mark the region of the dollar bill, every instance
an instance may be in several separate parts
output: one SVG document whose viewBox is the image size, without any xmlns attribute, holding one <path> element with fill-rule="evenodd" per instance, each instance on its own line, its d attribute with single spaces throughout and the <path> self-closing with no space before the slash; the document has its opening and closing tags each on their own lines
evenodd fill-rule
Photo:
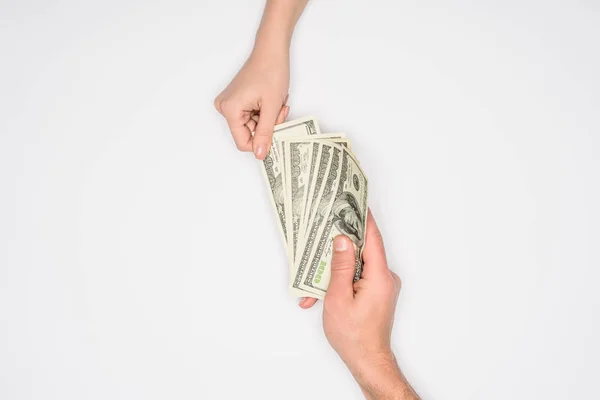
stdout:
<svg viewBox="0 0 600 400">
<path fill-rule="evenodd" d="M 333 238 L 340 234 L 348 235 L 355 245 L 357 263 L 355 267 L 355 279 L 360 278 L 362 267 L 361 257 L 364 240 L 367 206 L 367 180 L 351 150 L 351 144 L 343 133 L 322 134 L 316 120 L 310 116 L 275 126 L 272 146 L 261 166 L 268 184 L 270 200 L 276 213 L 279 228 L 286 244 L 287 256 L 290 268 L 290 290 L 293 295 L 319 298 L 323 298 L 330 280 L 331 248 Z"/>
<path fill-rule="evenodd" d="M 299 226 L 300 235 L 304 235 L 305 231 L 305 217 L 310 206 L 309 199 L 311 199 L 312 194 L 314 189 L 315 177 L 315 172 L 316 166 L 321 157 L 322 151 L 322 144 L 318 142 L 315 142 L 316 146 L 313 146 L 312 150 L 311 161 L 309 168 L 309 172 L 307 182 L 307 192 L 304 200 L 303 213 L 300 219 L 300 228 Z"/>
<path fill-rule="evenodd" d="M 312 218 L 313 212 L 324 188 L 324 183 L 327 176 L 328 170 L 321 170 L 324 168 L 329 168 L 329 163 L 331 159 L 331 151 L 333 147 L 326 143 L 321 142 L 319 149 L 318 158 L 315 164 L 319 166 L 313 170 L 313 176 L 309 176 L 309 181 L 311 184 L 306 201 L 305 211 L 301 223 L 301 232 L 304 238 L 305 237 Z"/>
<path fill-rule="evenodd" d="M 300 229 L 301 235 L 305 235 L 308 227 L 313 217 L 316 203 L 322 192 L 322 180 L 314 179 L 315 173 L 314 167 L 315 163 L 311 167 L 308 182 L 309 190 L 305 200 L 306 204 L 304 208 L 304 213 L 300 225 Z M 339 144 L 346 147 L 350 145 L 350 142 L 344 138 L 344 134 L 329 134 L 325 135 L 314 136 L 314 141 L 322 144 L 325 143 L 332 143 Z M 314 160 L 318 160 L 321 154 L 320 152 L 319 152 Z M 318 151 L 322 152 L 322 148 Z M 325 139 L 329 139 L 326 142 Z"/>
<path fill-rule="evenodd" d="M 360 278 L 362 271 L 362 252 L 365 241 L 367 214 L 368 182 L 366 177 L 355 158 L 348 150 L 344 148 L 342 157 L 340 178 L 335 195 L 335 199 L 330 209 L 319 238 L 314 246 L 314 253 L 311 257 L 308 267 L 303 270 L 302 282 L 298 287 L 320 295 L 319 298 L 323 298 L 329 284 L 331 274 L 332 240 L 339 235 L 344 235 L 350 238 L 354 244 L 356 260 L 354 281 Z"/>
<path fill-rule="evenodd" d="M 269 192 L 272 205 L 277 215 L 279 224 L 278 225 L 285 242 L 287 243 L 286 218 L 285 213 L 285 196 L 283 184 L 283 162 L 277 145 L 272 145 L 270 150 L 262 164 L 262 168 L 270 190 Z"/>
<path fill-rule="evenodd" d="M 322 235 L 322 232 L 325 227 L 324 223 L 329 214 L 340 180 L 341 169 L 340 164 L 343 148 L 333 143 L 322 145 L 322 156 L 318 169 L 319 169 L 316 180 L 322 182 L 322 190 L 319 196 L 314 201 L 315 214 L 305 235 L 304 241 L 302 245 L 302 255 L 297 259 L 296 266 L 296 274 L 292 283 L 292 287 L 296 289 L 303 289 L 315 293 L 310 287 L 303 287 L 302 282 L 304 272 L 313 256 L 315 249 L 315 245 Z"/>
<path fill-rule="evenodd" d="M 314 172 L 315 161 L 318 154 L 321 138 L 328 138 L 333 142 L 345 146 L 349 146 L 349 141 L 343 137 L 343 134 L 322 134 L 324 135 L 305 136 L 292 139 L 285 138 L 282 142 L 284 167 L 284 186 L 285 190 L 286 230 L 289 233 L 291 241 L 288 241 L 288 257 L 290 265 L 294 265 L 295 257 L 297 252 L 298 242 L 302 235 L 301 224 L 311 179 Z M 312 140 L 312 137 L 318 137 L 320 140 Z"/>
<path fill-rule="evenodd" d="M 277 216 L 279 228 L 285 243 L 287 244 L 288 240 L 286 217 L 285 202 L 284 181 L 285 177 L 283 169 L 284 167 L 283 156 L 280 143 L 283 138 L 297 136 L 307 136 L 320 134 L 319 126 L 316 120 L 312 116 L 299 119 L 275 126 L 272 145 L 269 152 L 261 164 L 263 173 L 267 182 L 269 189 L 269 196 L 273 207 Z"/>
<path fill-rule="evenodd" d="M 305 201 L 308 191 L 308 180 L 311 169 L 311 162 L 313 155 L 318 153 L 319 143 L 305 139 L 291 139 L 283 142 L 286 156 L 284 159 L 286 178 L 286 201 L 285 205 L 288 217 L 286 220 L 287 224 L 286 231 L 290 233 L 290 239 L 288 245 L 288 260 L 293 266 L 300 233 L 300 221 L 304 211 Z"/>
</svg>

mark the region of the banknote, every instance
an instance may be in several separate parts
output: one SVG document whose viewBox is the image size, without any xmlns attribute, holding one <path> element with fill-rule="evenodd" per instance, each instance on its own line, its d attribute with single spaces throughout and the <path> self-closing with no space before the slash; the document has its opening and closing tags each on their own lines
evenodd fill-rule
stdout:
<svg viewBox="0 0 600 400">
<path fill-rule="evenodd" d="M 350 238 L 354 245 L 356 260 L 354 281 L 360 278 L 362 271 L 362 251 L 364 247 L 367 217 L 367 207 L 368 183 L 367 178 L 355 159 L 347 149 L 343 149 L 340 180 L 335 195 L 335 199 L 331 207 L 323 229 L 316 241 L 315 250 L 309 263 L 309 267 L 304 269 L 302 281 L 299 287 L 324 296 L 330 281 L 331 271 L 332 245 L 333 239 L 339 235 L 344 235 Z"/>
<path fill-rule="evenodd" d="M 351 143 L 343 133 L 321 133 L 318 122 L 312 117 L 304 117 L 275 127 L 272 146 L 261 166 L 267 182 L 269 197 L 277 218 L 277 223 L 285 243 L 289 267 L 290 291 L 295 296 L 323 298 L 330 280 L 331 249 L 333 238 L 340 234 L 350 237 L 354 244 L 357 262 L 355 268 L 355 279 L 360 278 L 362 267 L 361 257 L 364 241 L 367 207 L 368 182 L 352 150 Z"/>
<path fill-rule="evenodd" d="M 315 251 L 315 245 L 322 235 L 322 232 L 325 227 L 325 221 L 328 216 L 334 200 L 333 194 L 336 193 L 341 172 L 340 163 L 340 159 L 343 151 L 341 147 L 332 143 L 328 145 L 324 143 L 322 153 L 331 156 L 322 158 L 321 163 L 327 162 L 327 167 L 322 169 L 323 165 L 318 165 L 319 173 L 316 179 L 323 181 L 321 193 L 314 202 L 315 216 L 309 221 L 309 225 L 304 238 L 302 256 L 297 259 L 296 266 L 296 274 L 292 287 L 307 290 L 313 293 L 316 293 L 308 288 L 303 287 L 302 280 L 304 272 L 313 256 Z"/>
<path fill-rule="evenodd" d="M 285 204 L 284 181 L 285 178 L 283 169 L 284 167 L 283 156 L 280 143 L 282 138 L 297 136 L 307 136 L 320 134 L 319 126 L 316 120 L 312 117 L 306 117 L 275 126 L 272 145 L 269 152 L 261 164 L 263 173 L 266 179 L 269 189 L 269 196 L 273 207 L 277 216 L 279 229 L 286 244 L 288 241 Z"/>
<path fill-rule="evenodd" d="M 304 207 L 306 203 L 305 199 L 308 193 L 308 181 L 311 170 L 311 162 L 313 155 L 318 153 L 319 143 L 317 142 L 304 139 L 290 139 L 283 142 L 284 148 L 287 155 L 284 159 L 286 178 L 286 193 L 287 193 L 285 206 L 288 213 L 286 231 L 290 233 L 290 239 L 288 247 L 288 260 L 293 266 L 300 232 L 300 221 L 304 211 Z"/>
<path fill-rule="evenodd" d="M 314 199 L 313 193 L 314 187 L 313 185 L 315 173 L 315 167 L 321 155 L 322 150 L 317 144 L 328 143 L 323 141 L 325 140 L 348 147 L 350 146 L 350 142 L 345 137 L 344 133 L 339 133 L 335 134 L 320 134 L 309 137 L 300 137 L 293 139 L 286 138 L 285 140 L 304 140 L 305 142 L 309 140 L 313 142 L 312 150 L 310 155 L 307 173 L 308 173 L 306 185 L 306 190 L 301 200 L 305 203 L 301 207 L 302 211 L 297 227 L 299 230 L 298 234 L 303 235 L 307 222 L 306 217 L 313 214 L 308 209 Z M 286 160 L 284 157 L 284 164 Z"/>
</svg>

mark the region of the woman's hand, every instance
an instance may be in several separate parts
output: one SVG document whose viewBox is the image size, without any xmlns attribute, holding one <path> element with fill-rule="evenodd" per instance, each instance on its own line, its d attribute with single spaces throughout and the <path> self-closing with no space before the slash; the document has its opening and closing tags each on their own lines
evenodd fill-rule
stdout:
<svg viewBox="0 0 600 400">
<path fill-rule="evenodd" d="M 215 100 L 215 107 L 226 119 L 237 147 L 240 151 L 253 151 L 258 160 L 264 159 L 270 148 L 274 125 L 283 122 L 289 113 L 289 109 L 286 105 L 289 85 L 289 49 L 294 28 L 305 7 L 308 0 L 267 0 L 262 21 L 257 33 L 254 49 L 247 61 L 232 81 Z"/>
<path fill-rule="evenodd" d="M 231 82 L 215 100 L 215 107 L 226 119 L 236 145 L 240 151 L 253 151 L 257 159 L 263 160 L 270 148 L 275 124 L 283 122 L 289 113 L 289 109 L 286 105 L 289 82 L 289 59 L 287 51 L 263 50 L 255 48 L 252 54 L 239 72 Z"/>
</svg>

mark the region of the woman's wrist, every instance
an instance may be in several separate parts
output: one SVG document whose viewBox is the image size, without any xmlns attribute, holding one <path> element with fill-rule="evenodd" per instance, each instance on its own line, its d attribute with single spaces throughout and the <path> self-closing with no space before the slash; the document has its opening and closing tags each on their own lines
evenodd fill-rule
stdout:
<svg viewBox="0 0 600 400">
<path fill-rule="evenodd" d="M 256 36 L 253 54 L 268 55 L 288 56 L 292 33 L 290 29 L 280 24 L 264 21 L 257 33 Z"/>
<path fill-rule="evenodd" d="M 255 45 L 252 51 L 251 57 L 254 57 L 262 59 L 275 60 L 289 59 L 289 44 L 276 37 L 258 37 L 258 34 L 256 42 L 255 40 Z"/>
<path fill-rule="evenodd" d="M 265 9 L 261 23 L 256 35 L 254 51 L 260 54 L 289 53 L 289 49 L 294 29 L 297 22 L 306 4 L 307 0 L 268 0 Z"/>
</svg>

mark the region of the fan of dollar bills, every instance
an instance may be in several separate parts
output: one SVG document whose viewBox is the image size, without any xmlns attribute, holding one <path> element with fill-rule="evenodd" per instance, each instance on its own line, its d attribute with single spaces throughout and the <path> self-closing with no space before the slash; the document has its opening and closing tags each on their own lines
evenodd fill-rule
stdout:
<svg viewBox="0 0 600 400">
<path fill-rule="evenodd" d="M 310 116 L 275 126 L 272 147 L 261 165 L 266 178 L 273 207 L 276 212 L 278 224 L 286 245 L 290 271 L 290 290 L 294 296 L 323 299 L 329 284 L 333 238 L 341 234 L 348 236 L 354 243 L 356 258 L 355 280 L 359 279 L 362 271 L 361 255 L 365 240 L 368 184 L 367 179 L 351 149 L 350 141 L 342 134 L 321 134 L 317 121 Z"/>
</svg>

